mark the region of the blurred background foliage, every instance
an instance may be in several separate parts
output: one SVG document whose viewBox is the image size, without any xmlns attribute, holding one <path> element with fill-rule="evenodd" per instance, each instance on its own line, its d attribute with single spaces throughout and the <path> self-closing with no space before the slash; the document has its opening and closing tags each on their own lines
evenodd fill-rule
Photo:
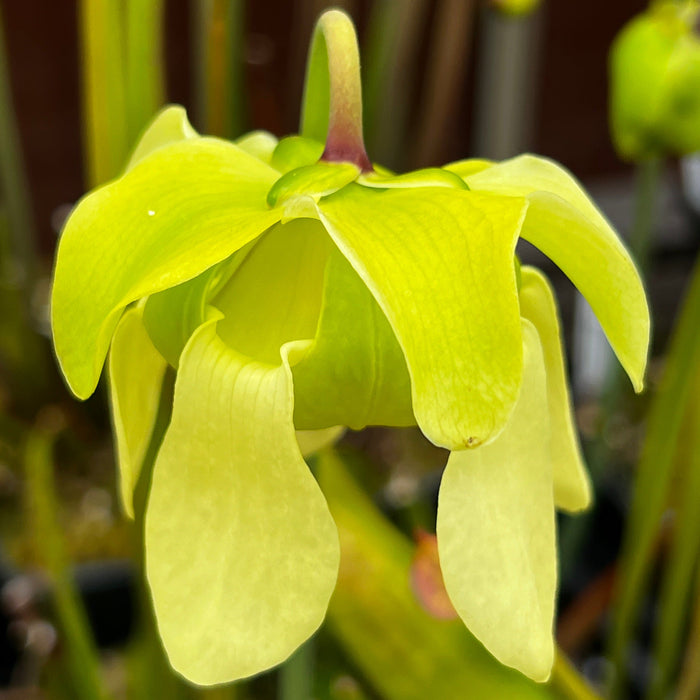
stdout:
<svg viewBox="0 0 700 700">
<path fill-rule="evenodd" d="M 636 397 L 611 360 L 610 350 L 584 302 L 551 263 L 524 244 L 520 256 L 541 266 L 556 284 L 567 340 L 579 427 L 596 489 L 596 506 L 587 515 L 560 520 L 561 584 L 557 633 L 560 652 L 551 683 L 539 686 L 498 664 L 452 615 L 441 588 L 433 540 L 437 487 L 447 454 L 426 442 L 417 430 L 370 429 L 346 436 L 335 450 L 322 453 L 312 463 L 339 527 L 343 558 L 326 625 L 280 669 L 232 686 L 202 690 L 190 687 L 170 672 L 156 635 L 141 572 L 140 529 L 120 514 L 105 391 L 81 405 L 70 397 L 55 368 L 49 337 L 47 302 L 53 248 L 65 214 L 85 190 L 119 174 L 140 131 L 164 102 L 183 103 L 199 131 L 231 138 L 256 127 L 281 136 L 296 131 L 307 46 L 314 20 L 329 3 L 318 0 L 247 2 L 241 0 L 87 0 L 61 3 L 2 0 L 0 22 L 0 681 L 0 698 L 210 698 L 351 699 L 474 698 L 700 697 L 700 273 L 696 264 L 700 191 L 695 159 L 667 160 L 661 154 L 632 166 L 617 159 L 608 134 L 607 53 L 615 35 L 645 4 L 631 0 L 580 3 L 455 0 L 349 0 L 333 3 L 348 10 L 357 24 L 364 63 L 366 141 L 371 158 L 398 171 L 472 156 L 505 158 L 527 149 L 557 159 L 579 176 L 628 243 L 645 272 L 654 320 L 653 353 L 646 394 Z"/>
</svg>

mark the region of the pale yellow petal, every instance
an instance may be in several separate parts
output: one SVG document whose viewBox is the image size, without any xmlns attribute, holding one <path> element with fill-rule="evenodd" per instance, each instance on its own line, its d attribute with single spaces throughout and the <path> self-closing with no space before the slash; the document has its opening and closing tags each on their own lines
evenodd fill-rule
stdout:
<svg viewBox="0 0 700 700">
<path fill-rule="evenodd" d="M 156 462 L 146 519 L 146 566 L 160 634 L 172 666 L 189 680 L 202 685 L 221 683 L 253 675 L 281 663 L 318 628 L 324 617 L 337 574 L 339 555 L 337 532 L 320 489 L 301 456 L 294 432 L 292 382 L 285 351 L 282 364 L 275 366 L 257 363 L 229 349 L 218 336 L 214 325 L 207 322 L 193 336 L 180 357 L 172 420 Z"/>
<path fill-rule="evenodd" d="M 557 307 L 553 292 L 545 276 L 533 267 L 523 267 L 521 271 L 522 284 L 520 290 L 521 315 L 533 323 L 538 332 L 544 355 L 547 378 L 547 392 L 551 433 L 551 445 L 555 503 L 557 507 L 572 512 L 579 511 L 589 506 L 591 501 L 591 486 L 580 448 L 569 391 Z"/>
<path fill-rule="evenodd" d="M 447 591 L 458 613 L 469 629 L 497 659 L 538 681 L 544 681 L 549 677 L 554 659 L 553 622 L 557 575 L 555 528 L 544 359 L 536 330 L 528 321 L 523 321 L 524 355 L 524 375 L 519 399 L 503 432 L 490 445 L 451 453 L 442 481 L 438 505 L 437 534 L 441 566 Z"/>
</svg>

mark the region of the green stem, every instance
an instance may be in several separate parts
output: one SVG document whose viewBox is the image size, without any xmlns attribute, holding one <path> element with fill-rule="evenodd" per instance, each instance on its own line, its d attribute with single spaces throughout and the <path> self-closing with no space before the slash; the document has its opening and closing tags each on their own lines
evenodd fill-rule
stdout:
<svg viewBox="0 0 700 700">
<path fill-rule="evenodd" d="M 676 691 L 676 700 L 696 700 L 700 695 L 700 570 L 696 574 L 696 579 L 693 598 L 694 602 L 687 643 L 686 642 L 685 656 L 681 670 Z"/>
<path fill-rule="evenodd" d="M 278 700 L 307 700 L 313 696 L 314 641 L 310 639 L 295 652 L 279 670 Z"/>
<path fill-rule="evenodd" d="M 700 325 L 697 321 L 700 316 L 700 260 L 697 260 L 690 285 L 672 340 L 661 385 L 650 409 L 646 437 L 642 450 L 633 498 L 619 566 L 620 578 L 616 594 L 616 607 L 608 653 L 616 671 L 611 690 L 611 698 L 621 697 L 625 688 L 626 679 L 625 664 L 627 651 L 634 633 L 638 610 L 646 588 L 653 559 L 654 544 L 666 504 L 672 473 L 673 459 L 687 403 L 692 393 L 693 384 L 689 379 L 700 355 Z"/>
<path fill-rule="evenodd" d="M 352 162 L 365 171 L 371 171 L 372 167 L 365 151 L 362 126 L 362 94 L 358 45 L 354 27 L 348 15 L 338 10 L 331 10 L 324 13 L 317 22 L 309 55 L 302 112 L 301 135 L 327 144 L 321 159 L 332 162 Z"/>
<path fill-rule="evenodd" d="M 75 588 L 60 526 L 58 522 L 53 469 L 52 451 L 55 436 L 60 426 L 53 420 L 45 425 L 33 429 L 28 436 L 25 452 L 28 506 L 32 519 L 33 539 L 42 563 L 52 583 L 56 616 L 61 635 L 65 662 L 70 680 L 72 697 L 78 700 L 95 700 L 109 697 L 101 681 L 99 657 L 82 603 Z"/>
<path fill-rule="evenodd" d="M 697 360 L 694 375 L 687 378 L 694 387 L 688 413 L 689 417 L 685 425 L 684 435 L 686 439 L 683 456 L 687 457 L 687 463 L 679 462 L 679 466 L 684 466 L 685 475 L 679 481 L 682 485 L 673 533 L 673 540 L 664 571 L 654 639 L 654 674 L 647 695 L 648 700 L 660 700 L 668 696 L 668 685 L 678 665 L 686 624 L 685 618 L 691 603 L 691 594 L 694 574 L 700 549 L 700 448 L 700 386 L 700 355 Z"/>
<path fill-rule="evenodd" d="M 550 682 L 550 686 L 560 695 L 568 700 L 600 700 L 600 696 L 593 691 L 581 675 L 561 651 L 557 649 L 554 665 Z"/>
<path fill-rule="evenodd" d="M 80 6 L 80 16 L 83 76 L 83 102 L 84 116 L 83 123 L 88 184 L 93 187 L 116 176 L 124 165 L 128 149 L 124 69 L 124 38 L 122 9 L 120 0 L 82 0 Z"/>
<path fill-rule="evenodd" d="M 125 101 L 128 130 L 127 143 L 129 149 L 133 148 L 138 137 L 148 122 L 162 105 L 164 100 L 163 29 L 164 0 L 127 0 L 125 9 Z"/>
<path fill-rule="evenodd" d="M 635 205 L 634 222 L 630 237 L 630 248 L 639 268 L 643 272 L 647 271 L 649 264 L 649 254 L 652 242 L 655 217 L 655 208 L 657 197 L 659 181 L 663 162 L 661 158 L 651 158 L 638 164 L 636 172 L 635 193 Z"/>
</svg>

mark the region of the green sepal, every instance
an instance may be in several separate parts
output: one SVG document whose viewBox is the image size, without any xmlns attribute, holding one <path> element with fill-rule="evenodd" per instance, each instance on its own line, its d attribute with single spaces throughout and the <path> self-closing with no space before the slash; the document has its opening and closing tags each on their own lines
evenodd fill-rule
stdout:
<svg viewBox="0 0 700 700">
<path fill-rule="evenodd" d="M 281 172 L 285 173 L 297 168 L 312 165 L 318 162 L 321 157 L 324 148 L 322 143 L 312 139 L 301 136 L 289 136 L 280 140 L 273 153 L 270 165 Z"/>
<path fill-rule="evenodd" d="M 267 201 L 270 207 L 283 205 L 290 198 L 298 196 L 309 196 L 316 199 L 334 192 L 357 179 L 360 172 L 358 167 L 350 163 L 337 163 L 319 162 L 313 165 L 299 167 L 286 173 L 273 185 L 268 194 Z"/>
<path fill-rule="evenodd" d="M 361 174 L 357 183 L 368 187 L 383 188 L 443 187 L 468 190 L 468 186 L 461 177 L 447 170 L 438 168 L 427 168 L 399 175 L 379 173 L 375 171 Z"/>
</svg>

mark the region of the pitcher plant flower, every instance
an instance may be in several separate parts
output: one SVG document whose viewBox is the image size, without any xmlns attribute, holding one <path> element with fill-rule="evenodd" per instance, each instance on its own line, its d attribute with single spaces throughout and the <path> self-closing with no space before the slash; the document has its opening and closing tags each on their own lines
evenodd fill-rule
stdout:
<svg viewBox="0 0 700 700">
<path fill-rule="evenodd" d="M 278 139 L 256 131 L 233 142 L 197 135 L 178 106 L 166 108 L 144 134 L 123 176 L 85 196 L 68 218 L 58 249 L 52 296 L 52 326 L 57 357 L 71 390 L 82 399 L 94 392 L 106 354 L 124 506 L 131 513 L 133 491 L 153 430 L 166 366 L 176 369 L 172 416 L 155 459 L 145 517 L 146 571 L 161 637 L 173 668 L 197 684 L 215 684 L 252 675 L 280 663 L 320 626 L 335 583 L 339 559 L 337 534 L 323 496 L 302 455 L 348 427 L 417 425 L 430 441 L 451 451 L 440 490 L 437 526 L 440 560 L 449 597 L 469 629 L 499 660 L 542 682 L 553 664 L 553 619 L 556 587 L 555 506 L 573 512 L 589 505 L 590 489 L 573 426 L 556 305 L 548 280 L 535 268 L 521 267 L 514 253 L 519 236 L 536 245 L 560 267 L 588 299 L 636 390 L 642 389 L 649 333 L 648 309 L 638 272 L 615 232 L 569 173 L 543 157 L 523 156 L 500 163 L 469 160 L 397 176 L 370 162 L 363 147 L 358 50 L 352 22 L 336 10 L 321 15 L 310 48 L 301 135 Z"/>
</svg>

